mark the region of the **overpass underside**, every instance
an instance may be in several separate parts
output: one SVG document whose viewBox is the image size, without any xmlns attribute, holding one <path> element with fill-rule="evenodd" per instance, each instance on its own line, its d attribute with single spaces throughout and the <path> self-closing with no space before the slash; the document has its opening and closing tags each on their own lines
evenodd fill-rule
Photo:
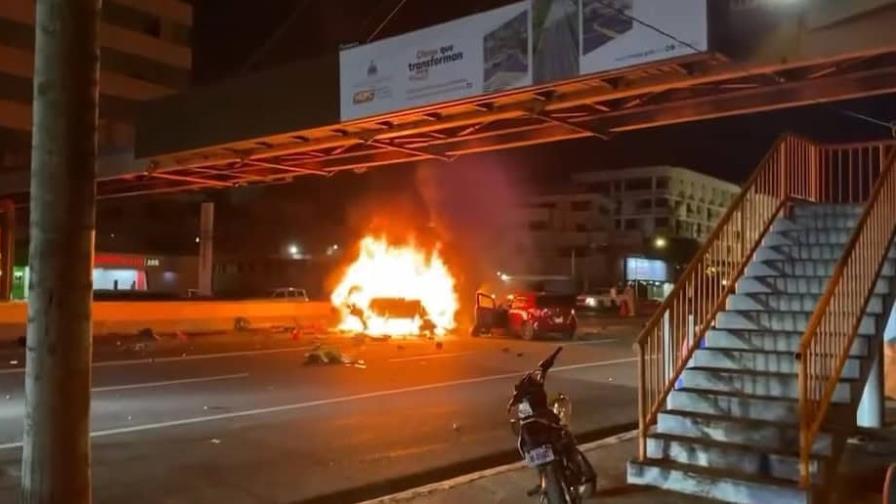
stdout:
<svg viewBox="0 0 896 504">
<path fill-rule="evenodd" d="M 626 69 L 347 122 L 324 119 L 339 113 L 320 113 L 314 100 L 325 102 L 322 108 L 333 107 L 322 82 L 303 88 L 312 72 L 272 73 L 232 85 L 200 98 L 178 97 L 147 106 L 147 119 L 138 121 L 137 158 L 108 160 L 100 167 L 99 193 L 105 197 L 289 182 L 300 176 L 327 176 L 346 170 L 362 171 L 374 167 L 434 159 L 448 161 L 467 154 L 587 137 L 603 140 L 638 129 L 896 92 L 896 2 L 885 0 L 861 0 L 785 20 L 746 56 L 717 50 Z M 27 191 L 27 180 L 0 179 L 0 187 L 16 192 Z M 277 86 L 284 87 L 284 80 L 293 79 L 292 94 L 277 95 Z M 245 102 L 242 110 L 234 103 Z"/>
</svg>

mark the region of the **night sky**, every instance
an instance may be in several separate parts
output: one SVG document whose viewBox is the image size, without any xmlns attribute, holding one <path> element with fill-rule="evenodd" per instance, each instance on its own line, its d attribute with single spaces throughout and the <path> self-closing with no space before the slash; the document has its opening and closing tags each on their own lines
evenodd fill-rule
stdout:
<svg viewBox="0 0 896 504">
<path fill-rule="evenodd" d="M 889 129 L 846 115 L 844 111 L 858 112 L 885 122 L 896 120 L 896 100 L 888 96 L 636 131 L 619 135 L 609 142 L 588 138 L 465 158 L 463 165 L 445 166 L 444 170 L 475 169 L 479 160 L 498 171 L 524 195 L 563 185 L 571 171 L 618 168 L 641 165 L 666 164 L 687 167 L 738 183 L 744 180 L 777 136 L 789 130 L 819 140 L 862 140 L 891 137 Z M 201 85 L 337 50 L 341 44 L 365 41 L 399 4 L 403 4 L 377 34 L 377 38 L 394 35 L 506 4 L 514 0 L 343 0 L 194 0 L 194 82 Z M 301 239 L 312 249 L 324 247 L 331 241 L 350 239 L 353 205 L 385 195 L 415 199 L 416 166 L 376 168 L 364 175 L 344 174 L 325 179 L 301 178 L 291 185 L 211 193 L 201 196 L 155 197 L 154 207 L 180 208 L 187 216 L 178 232 L 153 238 L 122 240 L 130 227 L 127 216 L 147 213 L 128 210 L 146 204 L 141 199 L 102 203 L 100 209 L 98 245 L 107 248 L 143 248 L 158 252 L 191 252 L 199 199 L 208 198 L 218 202 L 217 228 L 223 253 L 276 253 L 288 240 Z M 118 243 L 107 240 L 114 227 Z M 109 212 L 122 218 L 102 218 Z"/>
</svg>

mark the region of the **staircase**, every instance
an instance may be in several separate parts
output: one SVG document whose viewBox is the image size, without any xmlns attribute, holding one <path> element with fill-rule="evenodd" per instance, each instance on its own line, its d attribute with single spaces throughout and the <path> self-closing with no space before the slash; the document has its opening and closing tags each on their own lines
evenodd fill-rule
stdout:
<svg viewBox="0 0 896 504">
<path fill-rule="evenodd" d="M 856 412 L 871 365 L 878 354 L 896 290 L 896 250 L 891 243 L 896 223 L 896 179 L 890 145 L 862 146 L 861 162 L 850 165 L 870 169 L 862 188 L 842 192 L 843 170 L 829 154 L 848 147 L 823 147 L 790 136 L 778 142 L 639 338 L 639 401 L 641 421 L 639 455 L 628 464 L 628 482 L 737 503 L 789 503 L 818 502 L 831 480 L 847 436 L 855 429 Z"/>
</svg>

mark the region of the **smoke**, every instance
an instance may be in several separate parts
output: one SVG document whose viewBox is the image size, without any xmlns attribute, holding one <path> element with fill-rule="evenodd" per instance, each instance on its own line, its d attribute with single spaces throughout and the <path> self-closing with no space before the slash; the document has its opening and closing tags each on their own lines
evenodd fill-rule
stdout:
<svg viewBox="0 0 896 504">
<path fill-rule="evenodd" d="M 438 163 L 424 164 L 418 167 L 416 180 L 419 194 L 429 211 L 433 225 L 449 245 L 450 262 L 459 263 L 461 295 L 470 299 L 477 288 L 491 290 L 498 278 L 497 272 L 521 273 L 526 271 L 532 257 L 531 237 L 526 228 L 526 222 L 520 222 L 520 210 L 526 198 L 527 188 L 520 170 L 514 170 L 510 156 L 496 153 L 458 159 L 450 164 Z"/>
</svg>

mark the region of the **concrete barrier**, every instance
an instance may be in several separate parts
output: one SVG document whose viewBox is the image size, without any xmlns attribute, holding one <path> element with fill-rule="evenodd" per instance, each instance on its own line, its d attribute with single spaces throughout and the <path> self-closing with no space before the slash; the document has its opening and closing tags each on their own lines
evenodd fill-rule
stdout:
<svg viewBox="0 0 896 504">
<path fill-rule="evenodd" d="M 295 302 L 287 300 L 193 301 L 101 301 L 93 303 L 94 335 L 99 336 L 112 333 L 133 333 L 147 327 L 157 332 L 172 332 L 179 331 L 192 332 L 234 330 L 237 319 L 244 319 L 250 327 L 261 327 L 275 325 L 307 327 L 312 326 L 329 327 L 335 324 L 338 314 L 328 302 Z M 23 302 L 0 303 L 0 340 L 9 340 L 24 335 L 27 318 L 27 304 Z"/>
</svg>

